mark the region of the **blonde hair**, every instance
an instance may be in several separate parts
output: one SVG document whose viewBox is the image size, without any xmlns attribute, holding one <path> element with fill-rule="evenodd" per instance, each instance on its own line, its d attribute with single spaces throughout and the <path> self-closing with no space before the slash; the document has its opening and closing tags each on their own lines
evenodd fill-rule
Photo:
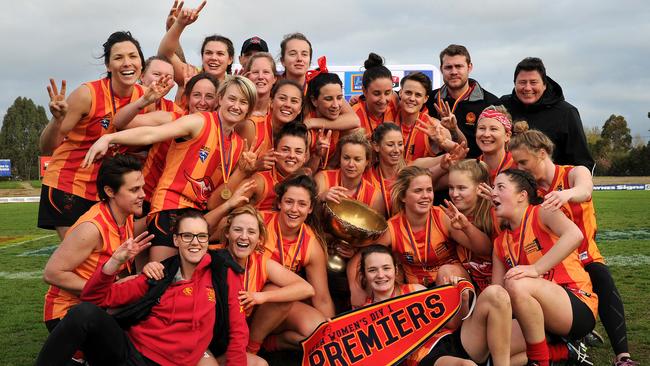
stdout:
<svg viewBox="0 0 650 366">
<path fill-rule="evenodd" d="M 514 133 L 508 145 L 509 150 L 511 151 L 518 148 L 523 147 L 530 151 L 535 152 L 541 149 L 545 151 L 549 156 L 549 157 L 553 155 L 554 148 L 554 144 L 549 137 L 539 130 L 529 129 L 529 124 L 525 121 L 519 121 L 514 124 L 513 131 Z"/>
<path fill-rule="evenodd" d="M 454 171 L 467 173 L 472 182 L 477 185 L 481 183 L 489 184 L 489 169 L 486 163 L 475 159 L 466 159 L 451 165 L 449 169 L 449 173 L 454 172 Z M 480 195 L 477 198 L 477 202 L 472 210 L 473 222 L 474 225 L 489 237 L 492 237 L 494 224 L 492 219 L 491 206 L 491 202 Z"/>
<path fill-rule="evenodd" d="M 391 192 L 392 215 L 404 210 L 404 205 L 403 201 L 406 192 L 414 178 L 421 176 L 428 176 L 431 180 L 433 187 L 433 177 L 429 170 L 415 166 L 408 166 L 400 170 L 394 183 Z"/>
<path fill-rule="evenodd" d="M 360 129 L 342 137 L 337 143 L 335 155 L 336 159 L 335 164 L 336 167 L 340 167 L 340 160 L 342 156 L 342 150 L 345 144 L 350 144 L 361 145 L 364 149 L 367 162 L 367 166 L 371 166 L 372 152 L 372 147 L 370 143 L 366 137 Z"/>
<path fill-rule="evenodd" d="M 245 205 L 234 209 L 230 212 L 226 218 L 225 224 L 222 229 L 219 236 L 222 242 L 227 245 L 229 240 L 226 238 L 226 234 L 228 233 L 234 219 L 239 216 L 247 214 L 252 216 L 257 219 L 260 240 L 258 244 L 257 250 L 261 249 L 258 245 L 264 245 L 265 239 L 267 235 L 265 224 L 262 217 L 260 213 L 257 209 L 250 205 Z"/>
<path fill-rule="evenodd" d="M 221 83 L 217 92 L 219 99 L 223 98 L 226 92 L 227 88 L 233 85 L 237 86 L 241 92 L 247 100 L 249 107 L 245 117 L 246 118 L 250 117 L 254 109 L 254 107 L 257 101 L 257 91 L 255 86 L 252 81 L 242 76 L 238 75 L 227 75 L 224 81 Z"/>
<path fill-rule="evenodd" d="M 241 65 L 246 69 L 243 69 L 247 72 L 249 72 L 252 65 L 254 61 L 260 58 L 264 58 L 268 60 L 271 65 L 271 68 L 274 76 L 277 76 L 277 68 L 275 60 L 271 54 L 267 52 L 257 52 L 249 57 L 248 61 L 247 61 L 246 65 Z"/>
</svg>

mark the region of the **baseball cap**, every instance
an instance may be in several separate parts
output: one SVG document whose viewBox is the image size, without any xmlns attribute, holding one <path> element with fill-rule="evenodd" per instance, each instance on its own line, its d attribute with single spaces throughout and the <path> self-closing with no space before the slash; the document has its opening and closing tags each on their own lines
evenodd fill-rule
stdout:
<svg viewBox="0 0 650 366">
<path fill-rule="evenodd" d="M 268 52 L 268 48 L 267 44 L 264 40 L 257 36 L 253 36 L 245 41 L 244 42 L 241 49 L 241 54 L 245 54 L 247 52 L 255 49 L 259 51 L 266 52 Z"/>
</svg>

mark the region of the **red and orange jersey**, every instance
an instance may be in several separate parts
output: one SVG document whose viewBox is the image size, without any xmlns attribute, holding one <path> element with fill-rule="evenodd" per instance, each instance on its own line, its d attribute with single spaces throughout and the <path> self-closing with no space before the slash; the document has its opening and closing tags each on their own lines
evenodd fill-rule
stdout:
<svg viewBox="0 0 650 366">
<path fill-rule="evenodd" d="M 391 122 L 395 121 L 397 112 L 397 106 L 395 101 L 391 100 L 388 104 L 387 109 L 381 118 L 376 118 L 368 113 L 367 106 L 365 99 L 359 97 L 359 101 L 353 107 L 353 109 L 359 118 L 360 122 L 360 127 L 364 129 L 366 137 L 370 140 L 370 137 L 377 126 L 384 122 Z"/>
<path fill-rule="evenodd" d="M 322 157 L 322 161 L 320 167 L 322 169 L 332 165 L 336 153 L 337 147 L 338 142 L 341 136 L 341 131 L 336 130 L 332 130 L 329 147 L 324 157 Z M 319 130 L 315 129 L 308 130 L 308 138 L 309 144 L 308 149 L 311 155 L 317 154 L 316 149 L 318 145 L 318 140 Z M 317 112 L 313 111 L 304 117 L 304 121 L 314 118 L 316 118 L 316 113 Z M 325 128 L 325 133 L 329 132 Z"/>
<path fill-rule="evenodd" d="M 310 248 L 315 245 L 320 248 L 320 243 L 313 229 L 307 224 L 302 225 L 297 237 L 293 240 L 288 240 L 282 237 L 279 221 L 280 212 L 262 212 L 263 217 L 267 230 L 267 235 L 265 239 L 265 255 L 269 255 L 271 259 L 276 261 L 288 269 L 295 273 L 299 272 L 309 264 L 310 260 Z"/>
<path fill-rule="evenodd" d="M 494 249 L 497 255 L 507 270 L 518 265 L 531 265 L 535 263 L 553 247 L 559 237 L 543 224 L 539 216 L 540 206 L 529 206 L 525 213 L 520 226 L 514 230 L 505 229 L 497 238 L 494 243 Z M 593 291 L 589 275 L 584 269 L 579 259 L 577 251 L 573 252 L 549 271 L 543 275 L 544 278 L 568 289 L 581 299 L 585 304 L 589 306 L 595 316 L 597 316 L 598 301 L 597 296 Z"/>
<path fill-rule="evenodd" d="M 417 122 L 411 126 L 407 126 L 401 122 L 400 115 L 398 112 L 395 117 L 395 123 L 401 128 L 404 141 L 404 158 L 407 165 L 419 158 L 431 156 L 435 156 L 436 152 L 430 142 L 429 136 L 415 127 Z M 428 122 L 433 119 L 427 113 L 422 111 L 418 116 L 418 120 Z"/>
<path fill-rule="evenodd" d="M 580 203 L 568 202 L 561 208 L 562 212 L 578 226 L 583 234 L 584 238 L 581 244 L 577 250 L 581 261 L 585 265 L 593 262 L 604 263 L 604 259 L 597 246 L 595 239 L 597 229 L 596 214 L 591 197 L 589 200 Z M 571 188 L 569 180 L 569 173 L 575 166 L 565 166 L 555 165 L 555 173 L 551 184 L 548 190 L 538 189 L 538 195 L 542 197 L 553 191 L 560 191 Z"/>
<path fill-rule="evenodd" d="M 516 165 L 514 161 L 510 152 L 506 152 L 504 156 L 501 160 L 497 168 L 493 170 L 490 170 L 489 175 L 489 184 L 494 186 L 495 177 L 500 173 L 508 169 L 512 168 L 516 168 Z M 484 161 L 484 156 L 482 155 L 477 158 L 481 161 Z"/>
<path fill-rule="evenodd" d="M 459 260 L 474 282 L 477 286 L 480 293 L 492 283 L 492 259 L 491 255 L 478 255 L 462 245 L 457 245 L 457 253 Z M 498 218 L 496 216 L 494 207 L 491 207 L 490 214 L 492 217 L 492 231 L 490 237 L 491 241 L 494 241 L 501 231 Z M 474 218 L 468 216 L 469 221 L 474 223 Z"/>
<path fill-rule="evenodd" d="M 83 223 L 88 222 L 92 223 L 97 229 L 101 236 L 101 248 L 93 250 L 89 257 L 71 272 L 82 278 L 88 280 L 100 265 L 101 267 L 112 255 L 114 250 L 120 246 L 122 242 L 129 238 L 133 238 L 133 215 L 128 216 L 124 227 L 118 227 L 106 202 L 98 202 L 79 218 L 75 224 L 67 231 L 67 235 L 74 235 L 74 231 L 76 227 Z M 69 309 L 80 302 L 79 297 L 58 287 L 51 285 L 48 290 L 45 296 L 44 313 L 44 321 L 63 318 Z M 125 264 L 122 269 L 126 268 L 129 264 Z"/>
<path fill-rule="evenodd" d="M 255 174 L 263 179 L 264 183 L 264 187 L 262 195 L 259 197 L 257 197 L 257 202 L 255 206 L 258 210 L 263 211 L 269 211 L 273 210 L 274 203 L 276 198 L 276 194 L 274 189 L 275 185 L 279 183 L 285 179 L 279 174 L 275 168 L 272 169 L 256 173 Z"/>
<path fill-rule="evenodd" d="M 388 220 L 388 229 L 390 234 L 392 251 L 397 254 L 404 269 L 407 283 L 417 283 L 427 286 L 435 283 L 437 272 L 440 266 L 459 262 L 456 251 L 457 244 L 451 240 L 447 229 L 444 225 L 443 217 L 445 214 L 441 208 L 433 206 L 427 218 L 426 226 L 421 230 L 413 232 L 404 213 L 400 212 Z"/>
<path fill-rule="evenodd" d="M 272 116 L 270 110 L 266 115 L 260 116 L 252 116 L 248 119 L 254 123 L 256 133 L 255 140 L 253 147 L 253 151 L 257 151 L 259 148 L 259 156 L 260 156 L 269 150 L 273 148 L 273 138 L 274 138 L 272 130 Z"/>
<path fill-rule="evenodd" d="M 150 216 L 160 211 L 173 209 L 194 208 L 201 210 L 207 209 L 207 203 L 210 196 L 215 189 L 224 182 L 224 170 L 230 174 L 234 171 L 243 149 L 243 141 L 240 136 L 233 132 L 228 136 L 223 136 L 223 146 L 221 150 L 221 133 L 218 112 L 203 112 L 204 123 L 199 135 L 190 140 L 172 142 L 167 153 L 164 170 L 152 197 Z M 222 162 L 221 154 L 226 163 Z"/>
<path fill-rule="evenodd" d="M 394 179 L 388 179 L 384 177 L 379 166 L 375 166 L 367 169 L 364 174 L 364 178 L 371 183 L 378 192 L 382 197 L 385 206 L 386 212 L 381 214 L 384 214 L 385 218 L 389 218 L 391 215 L 391 192 Z"/>
<path fill-rule="evenodd" d="M 380 193 L 374 186 L 373 184 L 366 179 L 362 177 L 361 181 L 355 193 L 351 198 L 367 205 L 371 206 L 373 202 Z M 325 178 L 326 189 L 336 186 L 342 186 L 341 179 L 341 173 L 340 169 L 336 169 L 332 170 L 328 170 L 322 171 Z"/>
<path fill-rule="evenodd" d="M 66 136 L 61 145 L 56 148 L 50 161 L 42 183 L 48 186 L 89 200 L 98 201 L 96 186 L 96 179 L 101 163 L 96 163 L 87 168 L 80 168 L 88 150 L 96 140 L 105 134 L 115 132 L 115 127 L 112 122 L 115 115 L 120 108 L 140 98 L 143 94 L 142 86 L 135 84 L 131 96 L 122 98 L 114 95 L 111 89 L 109 77 L 84 84 L 91 93 L 91 105 L 88 114 L 79 121 Z"/>
<path fill-rule="evenodd" d="M 172 112 L 180 114 L 185 114 L 185 111 L 178 105 L 171 100 L 164 98 L 160 98 L 155 104 L 155 110 L 158 111 L 163 111 Z"/>
</svg>

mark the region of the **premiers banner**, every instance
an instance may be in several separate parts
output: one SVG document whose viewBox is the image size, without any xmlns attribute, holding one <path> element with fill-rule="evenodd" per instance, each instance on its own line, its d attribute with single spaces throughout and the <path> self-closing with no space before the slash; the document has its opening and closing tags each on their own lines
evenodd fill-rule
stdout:
<svg viewBox="0 0 650 366">
<path fill-rule="evenodd" d="M 301 342 L 303 353 L 302 366 L 328 366 L 395 365 L 408 357 L 447 323 L 458 311 L 461 305 L 461 292 L 467 289 L 473 290 L 473 286 L 468 281 L 462 281 L 455 285 L 447 285 L 406 294 L 358 309 L 335 317 L 330 322 L 322 323 L 310 337 Z"/>
</svg>

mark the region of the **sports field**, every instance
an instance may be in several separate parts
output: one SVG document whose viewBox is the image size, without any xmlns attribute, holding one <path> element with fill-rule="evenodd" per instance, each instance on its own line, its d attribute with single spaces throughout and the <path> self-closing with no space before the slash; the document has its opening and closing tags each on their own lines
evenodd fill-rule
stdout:
<svg viewBox="0 0 650 366">
<path fill-rule="evenodd" d="M 0 365 L 31 365 L 47 333 L 41 321 L 42 316 L 43 296 L 47 288 L 41 278 L 44 265 L 58 241 L 54 232 L 36 229 L 37 203 L 0 204 Z M 632 353 L 641 364 L 650 364 L 650 256 L 650 191 L 595 192 L 594 196 L 599 226 L 598 243 L 608 262 L 625 303 L 628 322 L 628 336 Z M 608 344 L 604 347 L 589 349 L 596 365 L 610 365 L 612 355 Z M 606 335 L 600 324 L 597 329 L 601 334 Z"/>
</svg>

